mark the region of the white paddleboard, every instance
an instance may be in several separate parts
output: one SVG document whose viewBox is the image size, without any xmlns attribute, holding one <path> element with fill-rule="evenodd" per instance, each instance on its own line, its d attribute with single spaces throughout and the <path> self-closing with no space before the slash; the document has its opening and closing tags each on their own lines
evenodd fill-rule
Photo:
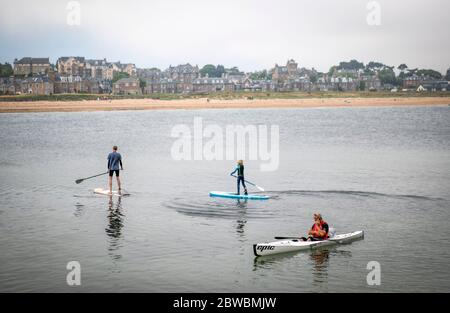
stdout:
<svg viewBox="0 0 450 313">
<path fill-rule="evenodd" d="M 102 189 L 104 188 L 95 188 L 94 191 L 94 193 L 99 194 L 111 196 L 118 196 L 118 197 L 130 195 L 127 193 L 123 192 L 119 193 L 118 191 L 113 190 L 111 194 L 109 190 Z"/>
</svg>

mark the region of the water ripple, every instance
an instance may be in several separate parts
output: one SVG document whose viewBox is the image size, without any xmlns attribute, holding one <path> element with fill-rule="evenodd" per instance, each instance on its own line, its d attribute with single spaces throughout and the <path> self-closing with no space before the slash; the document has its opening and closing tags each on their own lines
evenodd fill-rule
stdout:
<svg viewBox="0 0 450 313">
<path fill-rule="evenodd" d="M 191 199 L 187 200 L 179 198 L 176 198 L 163 204 L 165 208 L 173 209 L 182 214 L 190 216 L 196 216 L 216 218 L 232 219 L 241 218 L 244 214 L 246 218 L 272 218 L 277 215 L 267 205 L 245 200 L 223 199 L 211 199 L 208 201 Z"/>
<path fill-rule="evenodd" d="M 447 199 L 436 197 L 431 197 L 419 195 L 401 194 L 391 194 L 375 192 L 366 191 L 348 190 L 287 190 L 283 191 L 271 191 L 265 192 L 269 194 L 290 195 L 312 195 L 323 196 L 331 194 L 342 195 L 346 195 L 364 197 L 384 197 L 400 199 L 406 199 L 427 200 L 432 201 L 441 200 L 445 200 Z"/>
</svg>

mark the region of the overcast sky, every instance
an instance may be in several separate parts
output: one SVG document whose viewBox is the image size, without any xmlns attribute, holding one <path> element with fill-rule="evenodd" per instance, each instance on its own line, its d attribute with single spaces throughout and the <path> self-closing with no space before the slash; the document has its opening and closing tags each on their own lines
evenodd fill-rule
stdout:
<svg viewBox="0 0 450 313">
<path fill-rule="evenodd" d="M 88 58 L 106 58 L 111 61 L 131 62 L 140 67 L 158 67 L 163 69 L 169 66 L 188 62 L 202 66 L 209 63 L 236 66 L 245 71 L 271 68 L 275 63 L 285 64 L 288 58 L 294 58 L 301 66 L 326 71 L 334 64 L 355 58 L 366 63 L 372 60 L 395 66 L 405 62 L 409 67 L 431 68 L 444 72 L 450 67 L 450 0 L 379 0 L 380 10 L 380 25 L 369 25 L 367 21 L 368 14 L 375 14 L 373 9 L 367 9 L 367 0 L 156 0 L 80 0 L 81 25 L 70 26 L 67 22 L 68 14 L 73 17 L 73 11 L 67 9 L 68 0 L 1 0 L 0 23 L 0 62 L 13 62 L 15 57 L 49 57 L 54 64 L 59 56 L 84 56 Z"/>
</svg>

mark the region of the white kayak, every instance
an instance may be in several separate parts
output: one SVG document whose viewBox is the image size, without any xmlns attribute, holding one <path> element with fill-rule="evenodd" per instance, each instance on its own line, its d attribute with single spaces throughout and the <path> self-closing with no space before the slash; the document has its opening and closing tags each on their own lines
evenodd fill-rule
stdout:
<svg viewBox="0 0 450 313">
<path fill-rule="evenodd" d="M 355 231 L 355 232 L 337 235 L 333 236 L 333 237 L 326 240 L 320 241 L 303 241 L 300 239 L 288 239 L 265 243 L 254 244 L 253 249 L 255 256 L 260 256 L 271 255 L 281 253 L 292 252 L 304 250 L 311 250 L 320 247 L 328 246 L 336 244 L 352 242 L 350 241 L 364 237 L 364 231 Z"/>
<path fill-rule="evenodd" d="M 94 193 L 103 195 L 112 196 L 118 196 L 118 197 L 130 195 L 128 193 L 124 193 L 124 192 L 119 193 L 118 191 L 113 190 L 111 194 L 109 190 L 106 190 L 102 188 L 95 188 L 94 191 Z"/>
</svg>

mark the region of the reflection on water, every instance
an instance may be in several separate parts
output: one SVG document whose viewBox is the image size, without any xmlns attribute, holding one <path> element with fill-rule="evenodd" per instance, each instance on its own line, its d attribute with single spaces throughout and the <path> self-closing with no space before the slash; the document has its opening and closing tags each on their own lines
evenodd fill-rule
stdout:
<svg viewBox="0 0 450 313">
<path fill-rule="evenodd" d="M 120 243 L 122 235 L 122 229 L 124 225 L 124 216 L 122 212 L 121 197 L 118 197 L 117 203 L 115 205 L 113 199 L 114 197 L 110 196 L 108 206 L 108 224 L 105 230 L 106 234 L 109 238 L 109 244 L 108 248 L 109 254 L 114 260 L 119 260 L 122 256 L 119 252 L 120 247 Z"/>
<path fill-rule="evenodd" d="M 318 289 L 323 291 L 328 290 L 327 285 L 329 281 L 328 276 L 330 265 L 330 261 L 335 260 L 339 258 L 351 258 L 352 256 L 351 251 L 341 250 L 335 247 L 336 248 L 320 248 L 311 252 L 309 256 L 311 261 L 312 267 L 313 283 Z"/>
<path fill-rule="evenodd" d="M 84 205 L 79 203 L 78 202 L 75 206 L 75 209 L 74 216 L 78 218 L 82 216 L 84 212 Z"/>
<path fill-rule="evenodd" d="M 287 261 L 298 255 L 299 252 L 288 252 L 286 253 L 278 254 L 263 256 L 259 256 L 254 258 L 254 264 L 253 271 L 262 270 L 268 270 L 273 269 L 276 265 Z"/>
<path fill-rule="evenodd" d="M 329 260 L 330 251 L 327 249 L 317 249 L 319 250 L 315 250 L 310 253 L 310 258 L 312 262 L 313 266 L 313 279 L 314 283 L 320 283 L 327 282 L 328 278 L 328 274 Z"/>
<path fill-rule="evenodd" d="M 203 197 L 198 198 L 190 197 L 189 199 L 177 197 L 165 202 L 163 205 L 167 208 L 173 209 L 182 214 L 194 217 L 212 218 L 231 219 L 239 219 L 244 213 L 247 218 L 270 218 L 275 216 L 275 213 L 270 208 L 270 203 L 262 203 L 262 201 L 255 201 L 247 203 L 247 200 L 228 199 L 212 198 L 206 199 Z"/>
<path fill-rule="evenodd" d="M 310 251 L 300 251 L 283 253 L 279 254 L 255 257 L 253 271 L 262 270 L 271 271 L 279 265 L 283 266 L 291 261 L 296 257 L 300 257 L 306 253 L 309 256 L 311 268 L 306 272 L 312 272 L 313 276 L 313 283 L 317 284 L 328 283 L 328 270 L 330 265 L 330 261 L 334 258 L 351 258 L 352 256 L 351 251 L 341 250 L 335 247 L 323 247 L 325 248 L 320 248 Z M 302 261 L 304 267 L 307 263 Z"/>
<path fill-rule="evenodd" d="M 247 222 L 246 217 L 247 208 L 247 204 L 248 200 L 247 199 L 243 200 L 237 199 L 236 208 L 237 206 L 239 217 L 237 221 L 236 231 L 240 238 L 244 238 L 244 227 Z"/>
</svg>

